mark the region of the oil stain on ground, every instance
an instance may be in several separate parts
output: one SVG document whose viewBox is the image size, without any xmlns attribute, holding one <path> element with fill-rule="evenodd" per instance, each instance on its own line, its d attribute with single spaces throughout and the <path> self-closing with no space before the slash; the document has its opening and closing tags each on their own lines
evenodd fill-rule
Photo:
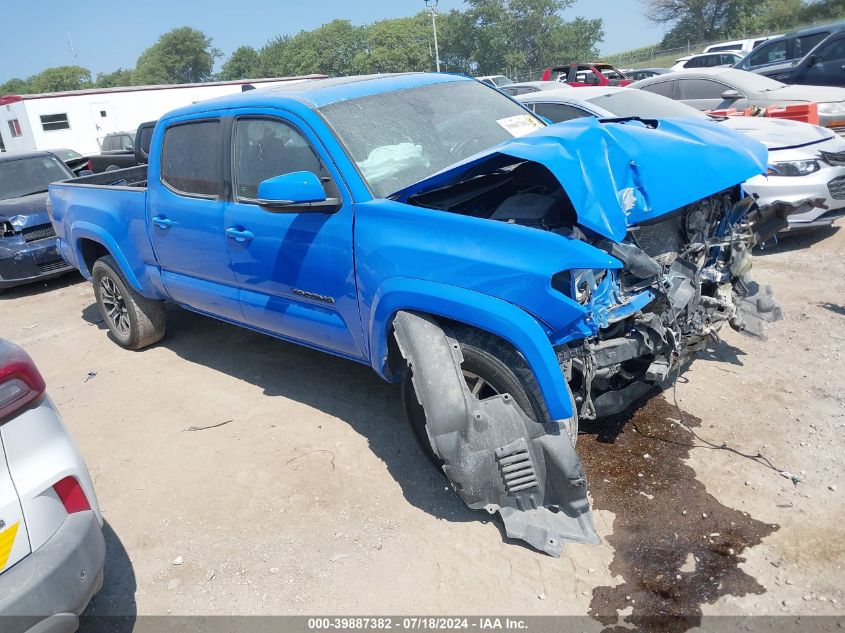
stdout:
<svg viewBox="0 0 845 633">
<path fill-rule="evenodd" d="M 582 425 L 577 448 L 588 475 L 594 508 L 615 513 L 613 532 L 606 540 L 616 551 L 609 571 L 625 580 L 621 585 L 597 587 L 593 593 L 589 614 L 612 630 L 635 630 L 673 633 L 685 631 L 701 623 L 701 604 L 713 603 L 723 595 L 763 594 L 765 588 L 739 568 L 744 550 L 757 544 L 778 528 L 755 520 L 746 513 L 726 507 L 706 491 L 692 469 L 683 462 L 696 438 L 678 422 L 680 413 L 661 397 L 653 397 L 633 413 L 624 414 L 600 424 Z M 699 426 L 700 420 L 684 412 L 683 421 L 691 427 Z"/>
</svg>

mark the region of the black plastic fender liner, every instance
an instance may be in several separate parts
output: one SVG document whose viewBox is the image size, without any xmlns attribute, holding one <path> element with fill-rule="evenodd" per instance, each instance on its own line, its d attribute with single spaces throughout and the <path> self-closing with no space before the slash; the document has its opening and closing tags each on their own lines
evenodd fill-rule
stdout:
<svg viewBox="0 0 845 633">
<path fill-rule="evenodd" d="M 430 317 L 400 310 L 394 319 L 394 333 L 399 350 L 409 367 L 415 391 L 426 416 L 426 431 L 433 450 L 442 461 L 444 471 L 458 493 L 470 508 L 500 513 L 508 537 L 520 539 L 553 556 L 559 557 L 565 542 L 598 543 L 587 496 L 586 476 L 565 427 L 557 422 L 538 423 L 531 420 L 508 393 L 480 401 L 471 394 L 461 371 L 462 355 L 459 345 Z"/>
</svg>

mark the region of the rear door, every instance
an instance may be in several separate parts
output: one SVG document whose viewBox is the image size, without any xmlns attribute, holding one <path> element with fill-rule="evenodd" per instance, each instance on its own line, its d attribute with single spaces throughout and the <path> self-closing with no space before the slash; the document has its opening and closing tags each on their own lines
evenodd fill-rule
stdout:
<svg viewBox="0 0 845 633">
<path fill-rule="evenodd" d="M 11 478 L 2 444 L 0 442 L 0 573 L 4 572 L 30 553 L 29 540 L 19 499 Z"/>
<path fill-rule="evenodd" d="M 152 243 L 167 291 L 176 302 L 213 315 L 236 321 L 243 319 L 233 272 L 231 268 L 224 222 L 225 201 L 223 196 L 222 153 L 223 122 L 221 116 L 207 116 L 174 122 L 165 129 L 160 159 L 151 163 L 149 175 L 147 219 Z"/>
<path fill-rule="evenodd" d="M 365 348 L 357 301 L 353 255 L 353 211 L 351 199 L 336 168 L 314 132 L 299 118 L 275 110 L 253 109 L 239 113 L 232 122 L 230 139 L 232 196 L 225 213 L 228 248 L 240 294 L 245 323 L 260 329 L 349 357 L 365 358 Z M 256 203 L 258 183 L 271 177 L 299 171 L 314 172 L 322 181 L 328 197 L 340 199 L 342 204 L 336 212 L 270 212 Z"/>
</svg>

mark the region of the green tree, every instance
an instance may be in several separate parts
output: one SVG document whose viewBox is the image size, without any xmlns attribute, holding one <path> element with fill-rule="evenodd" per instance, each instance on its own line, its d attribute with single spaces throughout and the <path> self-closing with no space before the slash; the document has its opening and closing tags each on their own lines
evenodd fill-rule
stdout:
<svg viewBox="0 0 845 633">
<path fill-rule="evenodd" d="M 259 64 L 261 75 L 265 77 L 277 77 L 286 75 L 286 52 L 292 40 L 292 36 L 284 35 L 275 38 L 267 42 L 259 51 Z"/>
<path fill-rule="evenodd" d="M 818 21 L 832 20 L 845 17 L 845 4 L 840 0 L 809 0 L 803 4 L 797 20 L 798 23 L 806 23 Z"/>
<path fill-rule="evenodd" d="M 132 85 L 133 73 L 132 69 L 126 69 L 120 68 L 110 73 L 98 73 L 95 82 L 96 87 L 108 88 L 109 87 L 123 87 Z"/>
<path fill-rule="evenodd" d="M 212 47 L 212 40 L 200 31 L 187 27 L 182 27 L 171 30 L 160 37 L 157 43 L 146 49 L 138 59 L 132 82 L 137 85 L 180 83 L 192 83 L 206 81 L 211 78 L 215 59 L 223 55 L 220 51 Z"/>
<path fill-rule="evenodd" d="M 249 46 L 241 46 L 234 51 L 229 58 L 223 65 L 217 79 L 226 81 L 262 77 L 260 55 L 255 49 Z"/>
<path fill-rule="evenodd" d="M 9 95 L 17 95 L 32 93 L 31 87 L 28 81 L 18 78 L 13 78 L 0 85 L 0 96 Z"/>
<path fill-rule="evenodd" d="M 353 62 L 357 53 L 364 47 L 365 28 L 353 26 L 349 20 L 335 20 L 311 31 L 302 31 L 288 40 L 274 40 L 262 53 L 269 62 L 275 76 L 299 75 L 317 73 L 338 76 L 348 75 L 354 72 Z"/>
<path fill-rule="evenodd" d="M 565 21 L 562 13 L 574 4 L 574 0 L 466 0 L 469 6 L 466 12 L 467 23 L 463 28 L 464 38 L 473 42 L 468 64 L 479 74 L 493 74 L 507 69 L 518 72 L 534 70 L 550 64 L 583 59 L 597 55 L 596 46 L 603 36 L 601 19 L 589 20 L 577 18 L 573 21 Z"/>
<path fill-rule="evenodd" d="M 66 91 L 88 88 L 92 86 L 91 72 L 87 69 L 79 66 L 61 66 L 46 69 L 28 80 L 32 93 L 42 93 Z"/>
<path fill-rule="evenodd" d="M 375 73 L 425 71 L 432 69 L 432 34 L 428 16 L 424 12 L 412 17 L 381 20 L 369 26 L 366 31 L 366 44 L 354 59 L 354 71 L 364 73 Z"/>
</svg>

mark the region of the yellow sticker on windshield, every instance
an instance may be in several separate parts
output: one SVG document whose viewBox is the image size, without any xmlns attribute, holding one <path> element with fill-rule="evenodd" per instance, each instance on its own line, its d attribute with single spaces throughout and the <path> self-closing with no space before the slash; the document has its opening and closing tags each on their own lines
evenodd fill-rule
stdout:
<svg viewBox="0 0 845 633">
<path fill-rule="evenodd" d="M 497 120 L 497 123 L 514 137 L 519 137 L 524 136 L 543 127 L 542 123 L 537 119 L 530 115 L 527 114 L 508 117 Z"/>
<path fill-rule="evenodd" d="M 0 533 L 0 570 L 4 569 L 8 560 L 10 554 L 15 541 L 16 534 L 19 526 L 19 521 Z"/>
</svg>

